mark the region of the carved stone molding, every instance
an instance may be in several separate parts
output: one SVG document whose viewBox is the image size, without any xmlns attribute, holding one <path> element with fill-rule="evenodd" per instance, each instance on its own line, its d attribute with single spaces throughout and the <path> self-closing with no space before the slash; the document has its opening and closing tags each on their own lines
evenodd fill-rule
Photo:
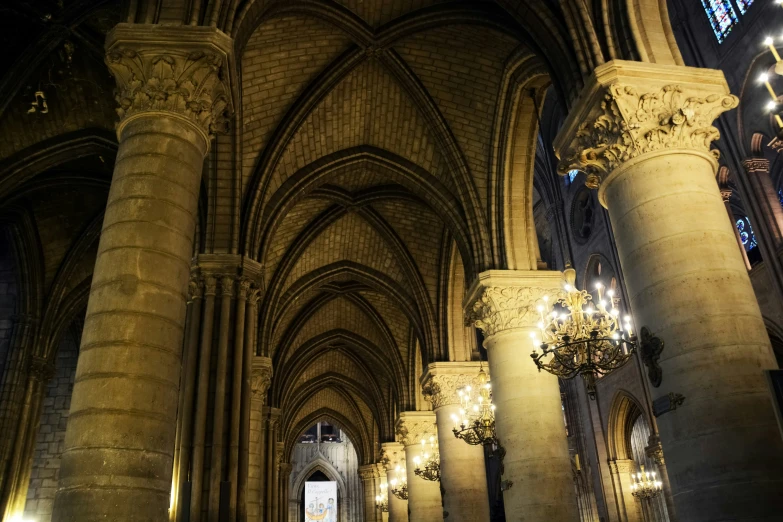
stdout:
<svg viewBox="0 0 783 522">
<path fill-rule="evenodd" d="M 770 167 L 770 163 L 768 159 L 762 158 L 747 158 L 742 161 L 743 169 L 749 174 L 763 174 L 768 175 Z"/>
<path fill-rule="evenodd" d="M 220 279 L 221 296 L 226 297 L 234 297 L 234 291 L 235 279 L 230 276 L 222 276 Z"/>
<path fill-rule="evenodd" d="M 284 461 L 284 443 L 278 441 L 275 446 L 275 462 L 279 467 Z"/>
<path fill-rule="evenodd" d="M 188 289 L 188 296 L 187 303 L 190 304 L 195 300 L 203 298 L 204 290 L 204 281 L 202 277 L 197 273 L 192 273 L 189 280 Z"/>
<path fill-rule="evenodd" d="M 271 358 L 267 357 L 256 356 L 253 359 L 251 370 L 251 391 L 254 399 L 264 399 L 271 382 L 273 371 Z"/>
<path fill-rule="evenodd" d="M 380 476 L 375 465 L 370 463 L 369 465 L 365 465 L 359 466 L 358 470 L 360 476 L 363 481 L 367 481 L 379 478 Z"/>
<path fill-rule="evenodd" d="M 409 446 L 419 444 L 421 440 L 428 439 L 432 436 L 437 436 L 437 431 L 436 418 L 434 412 L 423 412 L 414 411 L 410 412 L 402 412 L 396 424 L 396 437 L 399 442 L 405 446 Z"/>
<path fill-rule="evenodd" d="M 456 362 L 452 363 L 444 362 L 437 362 L 429 365 L 422 379 L 422 390 L 425 400 L 431 403 L 433 410 L 448 405 L 459 404 L 459 398 L 458 391 L 465 386 L 476 386 L 480 363 L 466 362 Z M 488 374 L 488 367 L 484 371 Z"/>
<path fill-rule="evenodd" d="M 648 440 L 648 445 L 645 449 L 645 452 L 648 457 L 653 459 L 660 468 L 665 465 L 663 450 L 661 442 L 659 437 L 655 434 L 651 434 Z"/>
<path fill-rule="evenodd" d="M 119 105 L 117 112 L 120 118 L 119 134 L 124 123 L 133 117 L 145 113 L 168 113 L 188 120 L 204 133 L 205 137 L 214 132 L 225 130 L 232 106 L 230 81 L 229 60 L 232 50 L 232 40 L 216 28 L 179 26 L 158 26 L 127 24 L 119 24 L 108 34 L 105 61 L 117 83 L 116 99 Z"/>
<path fill-rule="evenodd" d="M 242 300 L 246 300 L 249 298 L 251 291 L 252 281 L 246 278 L 240 278 L 236 283 L 236 287 L 237 297 Z"/>
<path fill-rule="evenodd" d="M 466 323 L 481 329 L 486 337 L 511 329 L 535 327 L 540 318 L 536 307 L 546 295 L 552 303 L 556 301 L 562 292 L 563 277 L 561 273 L 546 271 L 492 271 L 483 272 L 474 283 L 465 302 Z"/>
<path fill-rule="evenodd" d="M 55 374 L 55 367 L 51 362 L 44 358 L 35 356 L 30 356 L 29 374 L 30 378 L 45 383 L 49 381 Z"/>
<path fill-rule="evenodd" d="M 561 176 L 574 169 L 584 172 L 587 176 L 586 186 L 596 188 L 617 168 L 632 159 L 651 152 L 685 149 L 717 156 L 717 151 L 710 151 L 711 143 L 719 138 L 719 133 L 712 123 L 721 113 L 738 106 L 738 98 L 730 94 L 722 72 L 688 67 L 638 63 L 615 60 L 598 67 L 585 89 L 577 105 L 571 112 L 555 144 L 560 160 L 558 170 Z"/>
</svg>

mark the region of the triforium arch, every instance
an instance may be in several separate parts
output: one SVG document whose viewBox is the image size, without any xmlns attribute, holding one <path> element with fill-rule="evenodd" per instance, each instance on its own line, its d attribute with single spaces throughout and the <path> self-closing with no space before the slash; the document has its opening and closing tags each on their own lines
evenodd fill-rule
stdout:
<svg viewBox="0 0 783 522">
<path fill-rule="evenodd" d="M 645 422 L 649 424 L 646 418 L 645 411 L 637 399 L 627 391 L 621 389 L 616 392 L 612 401 L 609 415 L 607 432 L 608 436 L 609 458 L 615 460 L 633 460 L 633 454 L 631 450 L 631 432 L 634 422 L 641 416 L 645 416 Z"/>
</svg>

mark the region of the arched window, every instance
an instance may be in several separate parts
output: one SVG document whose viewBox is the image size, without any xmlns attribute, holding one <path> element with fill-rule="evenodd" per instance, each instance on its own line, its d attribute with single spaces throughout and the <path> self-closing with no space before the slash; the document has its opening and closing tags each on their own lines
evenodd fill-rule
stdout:
<svg viewBox="0 0 783 522">
<path fill-rule="evenodd" d="M 567 176 L 569 180 L 569 184 L 572 184 L 574 181 L 579 172 L 580 171 L 573 169 L 575 170 L 570 170 L 567 175 Z"/>
<path fill-rule="evenodd" d="M 757 242 L 748 217 L 746 216 L 736 220 L 736 227 L 739 232 L 742 243 L 746 251 L 749 251 L 757 246 Z"/>
<path fill-rule="evenodd" d="M 742 15 L 746 14 L 746 13 L 750 7 L 753 3 L 754 0 L 735 0 L 736 3 L 739 10 Z"/>
<path fill-rule="evenodd" d="M 703 6 L 711 24 L 712 28 L 719 43 L 723 42 L 731 31 L 734 26 L 738 23 L 738 17 L 730 1 L 728 0 L 702 0 Z M 753 0 L 746 0 L 740 9 L 743 14 Z"/>
</svg>

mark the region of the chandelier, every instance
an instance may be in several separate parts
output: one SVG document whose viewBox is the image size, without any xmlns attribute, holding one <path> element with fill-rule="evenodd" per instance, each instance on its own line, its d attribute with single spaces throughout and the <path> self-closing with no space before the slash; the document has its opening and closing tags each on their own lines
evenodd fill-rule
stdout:
<svg viewBox="0 0 783 522">
<path fill-rule="evenodd" d="M 404 469 L 398 464 L 395 469 L 396 477 L 390 481 L 391 493 L 397 498 L 401 500 L 407 500 L 408 498 L 407 478 Z"/>
<path fill-rule="evenodd" d="M 491 445 L 494 449 L 499 445 L 495 429 L 495 407 L 492 403 L 491 394 L 491 385 L 481 365 L 477 380 L 477 385 L 475 389 L 469 385 L 458 390 L 460 405 L 459 416 L 455 414 L 451 415 L 454 425 L 453 432 L 456 437 L 471 445 Z"/>
<path fill-rule="evenodd" d="M 381 494 L 376 496 L 376 505 L 380 510 L 382 512 L 389 512 L 389 507 L 387 491 L 387 484 L 381 484 L 380 486 L 381 490 Z"/>
<path fill-rule="evenodd" d="M 662 482 L 656 479 L 656 475 L 655 471 L 649 472 L 644 471 L 644 466 L 640 466 L 640 472 L 635 474 L 631 473 L 632 482 L 631 487 L 632 495 L 639 500 L 650 500 L 658 496 L 662 489 Z"/>
<path fill-rule="evenodd" d="M 422 455 L 414 458 L 414 462 L 416 466 L 414 473 L 418 476 L 426 480 L 435 481 L 440 481 L 440 468 L 438 447 L 434 436 L 431 436 L 429 441 L 422 439 Z M 424 464 L 424 469 L 421 468 L 422 461 Z M 426 443 L 429 442 L 429 451 Z"/>
<path fill-rule="evenodd" d="M 607 300 L 602 293 L 603 285 L 597 282 L 598 301 L 593 304 L 593 297 L 588 291 L 575 289 L 576 271 L 570 268 L 564 271 L 566 282 L 564 289 L 565 295 L 550 306 L 547 295 L 538 306 L 540 337 L 535 333 L 531 333 L 534 349 L 531 355 L 537 367 L 564 379 L 571 379 L 581 374 L 585 380 L 587 392 L 591 399 L 595 399 L 595 381 L 624 365 L 631 357 L 637 346 L 637 337 L 631 333 L 630 317 L 626 315 L 622 326 L 619 317 L 619 300 L 611 289 L 606 294 Z"/>
</svg>

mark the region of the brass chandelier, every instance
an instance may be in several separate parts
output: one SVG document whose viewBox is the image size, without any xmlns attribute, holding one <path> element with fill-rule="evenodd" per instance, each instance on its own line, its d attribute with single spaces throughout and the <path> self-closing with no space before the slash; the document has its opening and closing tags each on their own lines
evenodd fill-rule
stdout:
<svg viewBox="0 0 783 522">
<path fill-rule="evenodd" d="M 397 498 L 403 500 L 407 500 L 408 498 L 407 477 L 404 469 L 398 464 L 395 469 L 396 477 L 392 479 L 389 483 L 391 487 L 390 492 Z"/>
<path fill-rule="evenodd" d="M 376 505 L 381 512 L 389 512 L 389 505 L 387 491 L 387 484 L 380 484 L 381 491 L 380 495 L 376 495 Z"/>
<path fill-rule="evenodd" d="M 655 471 L 647 472 L 644 470 L 644 466 L 640 466 L 640 472 L 635 474 L 631 473 L 632 481 L 631 487 L 632 495 L 639 500 L 650 500 L 658 496 L 662 490 L 662 482 L 657 480 Z"/>
<path fill-rule="evenodd" d="M 435 437 L 431 436 L 428 441 L 422 438 L 422 455 L 414 458 L 414 462 L 416 466 L 414 473 L 418 476 L 426 480 L 433 481 L 440 481 L 440 467 L 438 446 Z M 429 441 L 429 449 L 426 447 Z M 424 468 L 420 468 L 423 462 Z"/>
<path fill-rule="evenodd" d="M 532 332 L 534 350 L 531 356 L 539 370 L 544 370 L 560 378 L 570 379 L 582 374 L 590 398 L 595 400 L 596 380 L 623 366 L 630 359 L 637 347 L 637 339 L 631 330 L 630 316 L 625 316 L 622 326 L 619 317 L 620 311 L 617 305 L 619 300 L 611 289 L 603 296 L 601 283 L 597 283 L 598 301 L 594 304 L 592 295 L 585 290 L 576 290 L 575 285 L 576 271 L 570 268 L 564 271 L 566 282 L 564 289 L 565 295 L 550 306 L 548 297 L 543 297 L 543 302 L 538 305 L 540 337 Z"/>
<path fill-rule="evenodd" d="M 476 388 L 468 385 L 458 390 L 460 402 L 459 416 L 455 414 L 451 415 L 454 425 L 453 432 L 456 437 L 471 445 L 489 445 L 496 449 L 499 445 L 495 429 L 495 407 L 492 403 L 491 386 L 482 364 L 478 375 Z"/>
</svg>

